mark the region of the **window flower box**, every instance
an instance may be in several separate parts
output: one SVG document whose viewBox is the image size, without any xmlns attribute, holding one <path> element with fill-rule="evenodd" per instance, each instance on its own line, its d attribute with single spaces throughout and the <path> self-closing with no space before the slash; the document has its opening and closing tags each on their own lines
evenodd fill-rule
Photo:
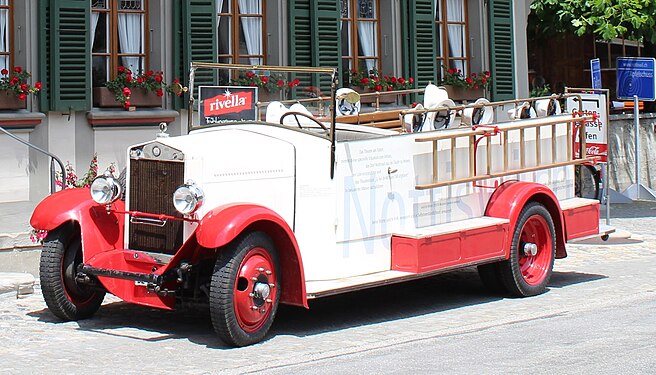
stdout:
<svg viewBox="0 0 656 375">
<path fill-rule="evenodd" d="M 130 106 L 139 107 L 162 107 L 162 97 L 157 95 L 155 92 L 140 88 L 132 88 L 129 103 L 130 101 Z M 116 100 L 116 95 L 107 88 L 105 87 L 96 87 L 93 91 L 93 102 L 95 107 L 108 108 L 124 108 L 123 104 Z"/>
<path fill-rule="evenodd" d="M 26 109 L 26 100 L 20 100 L 18 96 L 14 92 L 10 90 L 0 90 L 0 110 L 11 110 Z"/>
<path fill-rule="evenodd" d="M 38 93 L 41 89 L 42 85 L 37 81 L 32 85 L 28 82 L 32 75 L 20 66 L 15 66 L 11 71 L 3 68 L 0 72 L 0 110 L 10 110 L 25 109 L 28 95 L 33 95 Z"/>
<path fill-rule="evenodd" d="M 478 98 L 485 97 L 485 89 L 481 88 L 474 88 L 462 87 L 450 85 L 445 85 L 443 86 L 446 90 L 450 99 L 456 101 L 468 101 L 468 102 L 477 100 Z"/>
<path fill-rule="evenodd" d="M 379 100 L 379 104 L 390 104 L 395 103 L 397 98 L 398 94 L 390 94 L 385 91 L 380 91 Z M 360 102 L 363 104 L 376 104 L 376 95 L 368 95 L 360 98 Z M 361 88 L 356 86 L 351 88 L 361 94 L 369 94 L 377 92 L 369 88 Z"/>
</svg>

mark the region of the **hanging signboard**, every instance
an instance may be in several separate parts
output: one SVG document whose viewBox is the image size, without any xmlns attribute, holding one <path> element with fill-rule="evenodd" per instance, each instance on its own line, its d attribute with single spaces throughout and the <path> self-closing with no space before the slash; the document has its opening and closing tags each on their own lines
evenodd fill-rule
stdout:
<svg viewBox="0 0 656 375">
<path fill-rule="evenodd" d="M 602 94 L 580 94 L 583 114 L 586 115 L 597 114 L 597 120 L 586 123 L 586 154 L 590 156 L 598 156 L 600 162 L 607 162 L 608 158 L 607 133 L 608 119 L 606 95 Z M 568 97 L 566 106 L 569 113 L 579 112 L 579 98 L 575 96 L 573 97 Z M 576 156 L 578 159 L 579 141 L 579 135 L 577 131 L 575 138 L 575 148 Z"/>
<path fill-rule="evenodd" d="M 656 100 L 656 82 L 654 73 L 656 65 L 656 59 L 652 58 L 635 58 L 617 57 L 617 95 L 618 99 L 631 100 L 637 95 L 639 100 L 652 101 Z"/>
<path fill-rule="evenodd" d="M 225 86 L 199 86 L 199 115 L 200 125 L 208 125 L 220 123 L 248 121 L 256 120 L 257 116 L 256 104 L 258 99 L 257 96 L 257 87 Z"/>
</svg>

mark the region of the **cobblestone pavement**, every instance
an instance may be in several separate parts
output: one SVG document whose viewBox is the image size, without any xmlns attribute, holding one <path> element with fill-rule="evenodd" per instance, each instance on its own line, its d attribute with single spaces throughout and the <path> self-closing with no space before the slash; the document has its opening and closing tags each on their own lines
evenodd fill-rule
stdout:
<svg viewBox="0 0 656 375">
<path fill-rule="evenodd" d="M 638 203 L 615 210 L 612 224 L 631 233 L 631 238 L 619 236 L 604 242 L 598 240 L 568 245 L 569 258 L 557 261 L 548 293 L 531 298 L 517 299 L 492 295 L 483 288 L 474 269 L 467 269 L 422 280 L 312 301 L 310 310 L 282 306 L 267 340 L 257 345 L 239 349 L 227 348 L 214 336 L 207 311 L 202 309 L 174 312 L 149 309 L 124 303 L 113 297 L 107 297 L 104 305 L 92 319 L 76 322 L 59 323 L 46 308 L 37 283 L 35 293 L 18 299 L 14 293 L 0 294 L 0 373 L 175 373 L 179 374 L 268 372 L 291 373 L 293 369 L 313 369 L 318 373 L 334 373 L 326 363 L 326 359 L 371 354 L 428 340 L 452 337 L 465 340 L 468 333 L 511 327 L 520 328 L 524 322 L 555 317 L 574 317 L 649 302 L 652 306 L 656 296 L 653 273 L 656 268 L 656 203 Z M 649 321 L 642 326 L 645 344 L 641 349 L 647 361 L 656 357 L 656 312 L 652 312 Z M 586 332 L 585 340 L 573 333 L 561 353 L 548 353 L 561 359 L 583 348 L 579 345 L 595 343 L 596 332 Z M 509 372 L 523 372 L 552 373 L 553 368 L 539 367 L 545 355 L 523 359 L 523 367 L 508 367 Z M 382 373 L 409 372 L 400 359 Z M 535 335 L 528 331 L 516 344 L 532 348 Z M 619 373 L 623 369 L 636 369 L 618 359 L 608 373 Z M 454 356 L 465 359 L 479 348 L 472 347 L 462 352 L 448 354 L 452 362 Z M 478 361 L 488 361 L 491 369 L 498 365 L 493 356 L 478 355 Z M 615 347 L 608 344 L 599 356 L 617 356 Z M 628 329 L 629 319 L 612 323 L 627 326 L 627 334 L 637 334 Z M 579 367 L 565 367 L 571 372 L 578 372 Z M 557 325 L 547 329 L 562 330 Z M 431 353 L 439 359 L 440 351 Z M 414 371 L 422 366 L 414 364 Z"/>
</svg>

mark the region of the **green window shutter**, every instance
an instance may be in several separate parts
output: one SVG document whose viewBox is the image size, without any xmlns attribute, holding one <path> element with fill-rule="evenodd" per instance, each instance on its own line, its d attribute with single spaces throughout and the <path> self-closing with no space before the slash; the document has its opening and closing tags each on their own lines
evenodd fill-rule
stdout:
<svg viewBox="0 0 656 375">
<path fill-rule="evenodd" d="M 182 70 L 186 83 L 191 62 L 217 62 L 218 58 L 218 49 L 216 40 L 217 26 L 216 6 L 214 0 L 192 0 L 183 2 L 183 9 L 184 19 L 182 23 L 182 39 L 181 43 L 183 52 L 182 61 Z M 196 72 L 194 80 L 194 85 L 196 88 L 200 85 L 214 85 L 218 84 L 218 75 L 216 70 L 212 69 L 201 69 Z M 194 94 L 197 95 L 197 88 Z"/>
<path fill-rule="evenodd" d="M 341 60 L 339 22 L 340 15 L 339 10 L 339 2 L 332 0 L 290 0 L 289 5 L 290 33 L 290 61 L 292 66 L 312 66 L 334 68 L 341 71 Z M 320 83 L 316 80 L 320 77 L 307 77 L 299 76 L 302 87 L 311 85 L 320 87 L 322 91 L 329 90 L 330 86 L 330 77 L 322 74 Z"/>
<path fill-rule="evenodd" d="M 409 55 L 405 60 L 409 62 L 409 75 L 413 77 L 417 83 L 417 87 L 424 87 L 429 81 L 435 83 L 436 79 L 436 47 L 435 43 L 436 37 L 434 15 L 433 0 L 411 0 L 408 9 L 409 22 L 408 26 L 409 32 L 409 42 L 406 50 Z"/>
<path fill-rule="evenodd" d="M 311 15 L 311 0 L 289 0 L 290 37 L 289 41 L 290 49 L 290 60 L 291 66 L 313 66 L 312 20 Z"/>
<path fill-rule="evenodd" d="M 39 70 L 39 78 L 42 84 L 42 88 L 39 94 L 39 103 L 40 111 L 47 112 L 50 110 L 50 85 L 49 87 L 50 69 L 50 30 L 51 26 L 50 21 L 50 6 L 49 1 L 40 1 L 38 12 L 39 25 L 42 25 L 38 33 L 39 43 L 38 47 L 40 59 Z"/>
<path fill-rule="evenodd" d="M 89 28 L 90 20 L 90 3 L 86 0 L 51 0 L 49 8 L 50 24 L 46 25 L 49 29 L 49 37 L 43 38 L 49 65 L 47 74 L 49 93 L 48 97 L 51 111 L 87 110 L 90 108 L 91 91 L 90 36 Z"/>
<path fill-rule="evenodd" d="M 490 0 L 489 5 L 490 18 L 491 70 L 493 80 L 491 89 L 492 99 L 496 101 L 515 99 L 514 76 L 513 28 L 513 4 L 512 0 Z"/>
<path fill-rule="evenodd" d="M 171 76 L 167 78 L 170 81 L 176 78 L 180 79 L 181 84 L 185 84 L 188 79 L 189 67 L 184 65 L 184 48 L 183 25 L 184 21 L 183 2 L 177 1 L 173 1 L 173 17 L 172 21 L 173 37 L 173 72 Z M 179 110 L 185 107 L 184 96 L 180 97 L 173 95 L 173 108 Z"/>
</svg>

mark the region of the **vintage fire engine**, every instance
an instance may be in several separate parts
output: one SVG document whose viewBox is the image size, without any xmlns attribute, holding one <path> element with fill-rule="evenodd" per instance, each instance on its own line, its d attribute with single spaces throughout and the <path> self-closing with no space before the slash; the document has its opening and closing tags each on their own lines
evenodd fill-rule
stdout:
<svg viewBox="0 0 656 375">
<path fill-rule="evenodd" d="M 531 296 L 545 292 L 556 258 L 565 258 L 567 241 L 600 234 L 599 201 L 574 197 L 574 166 L 590 160 L 575 156 L 572 140 L 577 128 L 589 118 L 568 113 L 553 116 L 471 125 L 426 132 L 403 132 L 335 121 L 335 115 L 320 120 L 302 111 L 282 112 L 275 122 L 251 121 L 224 122 L 195 120 L 206 126 L 190 125 L 189 135 L 164 137 L 128 148 L 125 181 L 108 174 L 97 177 L 90 189 L 66 189 L 49 196 L 35 208 L 30 224 L 36 229 L 47 230 L 40 263 L 41 287 L 49 310 L 64 321 L 90 318 L 99 308 L 107 292 L 128 302 L 163 309 L 174 309 L 188 302 L 208 302 L 213 325 L 218 336 L 229 345 L 242 346 L 260 342 L 268 332 L 280 303 L 306 307 L 310 299 L 424 277 L 476 264 L 483 281 L 489 286 L 516 296 Z M 320 73 L 333 78 L 331 104 L 335 99 L 335 70 L 192 63 L 190 87 L 192 92 L 197 69 L 245 69 Z M 402 111 L 398 117 L 421 114 L 491 110 L 495 104 L 478 104 L 462 107 Z M 217 96 L 206 99 L 211 111 L 255 102 L 253 97 L 240 97 L 221 102 Z"/>
</svg>

